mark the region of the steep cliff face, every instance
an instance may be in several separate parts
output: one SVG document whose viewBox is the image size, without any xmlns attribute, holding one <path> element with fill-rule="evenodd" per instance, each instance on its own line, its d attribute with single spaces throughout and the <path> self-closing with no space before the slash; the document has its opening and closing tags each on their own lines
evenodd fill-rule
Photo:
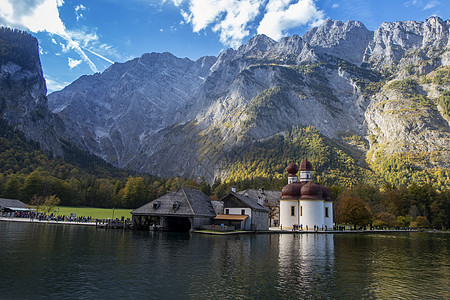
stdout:
<svg viewBox="0 0 450 300">
<path fill-rule="evenodd" d="M 11 30 L 6 28 L 0 28 L 0 49 L 2 54 L 0 60 L 0 117 L 15 129 L 23 132 L 27 138 L 38 142 L 43 149 L 58 155 L 62 154 L 57 132 L 64 124 L 47 109 L 46 87 L 39 58 L 37 40 L 33 37 L 24 32 Z"/>
<path fill-rule="evenodd" d="M 409 151 L 433 153 L 440 159 L 431 159 L 424 165 L 448 167 L 449 118 L 445 108 L 449 89 L 448 77 L 449 51 L 449 22 L 433 17 L 423 22 L 407 22 L 385 23 L 374 32 L 367 30 L 362 23 L 353 21 L 345 22 L 328 20 L 302 37 L 295 35 L 277 42 L 263 35 L 256 36 L 236 50 L 228 49 L 215 58 L 203 58 L 195 62 L 176 58 L 169 54 L 148 54 L 124 64 L 115 64 L 102 74 L 83 77 L 61 91 L 49 96 L 51 109 L 63 118 L 67 128 L 66 134 L 79 145 L 117 165 L 164 176 L 202 176 L 210 180 L 218 176 L 226 176 L 227 171 L 224 167 L 227 153 L 255 141 L 261 141 L 285 132 L 296 125 L 314 126 L 324 135 L 355 154 L 362 164 L 367 153 L 368 163 L 373 163 L 383 155 Z"/>
</svg>

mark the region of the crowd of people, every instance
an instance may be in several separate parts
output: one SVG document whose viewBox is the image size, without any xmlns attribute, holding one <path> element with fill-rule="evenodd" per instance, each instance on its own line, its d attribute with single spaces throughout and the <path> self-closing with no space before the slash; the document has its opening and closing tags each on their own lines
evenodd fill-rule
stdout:
<svg viewBox="0 0 450 300">
<path fill-rule="evenodd" d="M 92 222 L 96 222 L 98 219 L 92 219 L 89 215 L 88 217 L 71 215 L 71 216 L 51 214 L 46 214 L 41 212 L 29 211 L 16 211 L 14 212 L 2 212 L 1 215 L 2 217 L 15 218 L 27 218 L 31 221 L 37 220 L 38 221 L 51 221 L 62 222 L 60 221 L 69 222 L 77 222 L 81 223 Z"/>
</svg>

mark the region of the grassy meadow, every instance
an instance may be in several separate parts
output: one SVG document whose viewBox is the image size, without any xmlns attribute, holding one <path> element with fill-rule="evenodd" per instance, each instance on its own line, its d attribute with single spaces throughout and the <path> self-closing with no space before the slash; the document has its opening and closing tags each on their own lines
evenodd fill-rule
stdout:
<svg viewBox="0 0 450 300">
<path fill-rule="evenodd" d="M 103 208 L 81 207 L 68 207 L 60 206 L 54 208 L 52 212 L 58 215 L 63 215 L 70 216 L 71 213 L 75 213 L 77 217 L 83 217 L 83 216 L 87 217 L 91 216 L 94 219 L 102 219 L 113 218 L 113 208 Z M 131 219 L 131 209 L 114 209 L 114 218 L 120 218 L 123 216 L 126 220 L 127 218 Z"/>
</svg>

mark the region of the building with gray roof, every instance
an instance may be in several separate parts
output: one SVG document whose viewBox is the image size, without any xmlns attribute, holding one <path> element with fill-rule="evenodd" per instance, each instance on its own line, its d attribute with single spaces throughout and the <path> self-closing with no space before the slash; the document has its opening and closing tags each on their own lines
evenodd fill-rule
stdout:
<svg viewBox="0 0 450 300">
<path fill-rule="evenodd" d="M 242 195 L 246 195 L 250 198 L 257 199 L 262 199 L 263 205 L 271 210 L 271 213 L 269 213 L 269 219 L 270 223 L 269 226 L 279 226 L 279 202 L 281 195 L 281 191 L 268 190 L 262 189 L 245 189 L 247 190 L 238 191 L 237 193 Z"/>
<path fill-rule="evenodd" d="M 269 230 L 269 215 L 272 211 L 263 205 L 262 199 L 256 199 L 233 192 L 232 192 L 221 199 L 223 203 L 224 214 L 218 216 L 214 218 L 214 223 L 219 225 L 235 226 L 236 229 L 245 230 Z"/>
<path fill-rule="evenodd" d="M 203 225 L 207 225 L 211 224 L 211 219 L 216 216 L 214 208 L 209 197 L 201 191 L 183 187 L 175 190 L 136 209 L 131 212 L 135 228 L 142 228 L 157 227 L 163 230 L 180 231 L 186 231 L 199 228 Z"/>
<path fill-rule="evenodd" d="M 14 199 L 10 199 L 0 198 L 0 211 L 3 212 L 9 212 L 32 211 L 32 209 L 28 208 L 26 204 L 19 200 Z"/>
</svg>

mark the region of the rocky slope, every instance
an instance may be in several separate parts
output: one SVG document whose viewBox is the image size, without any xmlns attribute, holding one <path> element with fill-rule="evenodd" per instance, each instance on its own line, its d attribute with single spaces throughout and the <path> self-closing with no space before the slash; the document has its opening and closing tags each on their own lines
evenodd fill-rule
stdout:
<svg viewBox="0 0 450 300">
<path fill-rule="evenodd" d="M 194 61 L 177 58 L 169 54 L 148 54 L 123 64 L 115 64 L 101 74 L 82 77 L 63 90 L 49 96 L 50 108 L 64 120 L 67 129 L 65 135 L 79 145 L 117 165 L 162 176 L 202 176 L 209 180 L 226 176 L 225 157 L 237 147 L 282 134 L 295 125 L 314 126 L 324 135 L 353 153 L 363 165 L 365 154 L 371 164 L 384 155 L 402 152 L 428 152 L 431 158 L 423 165 L 450 168 L 448 156 L 450 133 L 448 115 L 443 108 L 449 87 L 447 66 L 450 62 L 449 41 L 450 22 L 433 17 L 423 22 L 410 21 L 383 24 L 374 32 L 367 30 L 362 23 L 354 21 L 343 22 L 327 20 L 320 27 L 312 29 L 302 37 L 295 35 L 277 42 L 263 35 L 256 36 L 236 50 L 228 49 L 215 58 L 207 57 Z M 442 72 L 444 80 L 436 81 L 436 72 Z"/>
<path fill-rule="evenodd" d="M 61 120 L 50 112 L 47 105 L 46 88 L 39 57 L 37 39 L 24 32 L 1 27 L 0 32 L 0 117 L 9 125 L 16 130 L 24 131 L 26 138 L 39 142 L 41 148 L 48 152 L 58 155 L 62 154 L 60 143 L 58 138 L 63 130 L 64 125 Z"/>
</svg>

